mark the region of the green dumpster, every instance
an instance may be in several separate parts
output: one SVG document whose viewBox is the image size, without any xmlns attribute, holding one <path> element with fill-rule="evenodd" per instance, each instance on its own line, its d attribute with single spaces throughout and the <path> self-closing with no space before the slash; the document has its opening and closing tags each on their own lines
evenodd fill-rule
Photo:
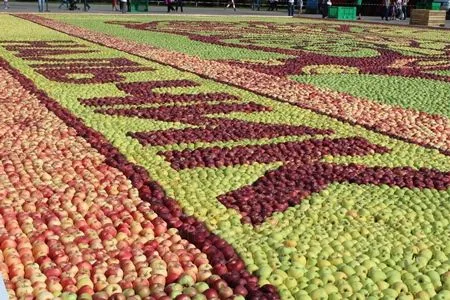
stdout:
<svg viewBox="0 0 450 300">
<path fill-rule="evenodd" d="M 149 10 L 149 5 L 148 0 L 130 0 L 128 10 L 130 12 L 148 12 Z"/>
<path fill-rule="evenodd" d="M 429 8 L 429 9 L 434 10 L 440 10 L 441 6 L 441 3 L 439 2 L 432 2 Z"/>
<path fill-rule="evenodd" d="M 348 7 L 334 6 L 330 6 L 328 12 L 328 17 L 331 18 L 335 18 L 339 20 L 356 20 L 356 7 Z"/>
<path fill-rule="evenodd" d="M 416 8 L 419 9 L 437 10 L 440 10 L 441 6 L 441 3 L 439 2 L 425 2 L 421 1 L 416 4 Z"/>
</svg>

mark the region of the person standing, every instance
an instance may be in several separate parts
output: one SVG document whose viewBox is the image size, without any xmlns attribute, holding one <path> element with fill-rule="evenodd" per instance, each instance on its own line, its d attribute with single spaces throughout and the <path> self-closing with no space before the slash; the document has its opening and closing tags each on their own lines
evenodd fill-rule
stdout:
<svg viewBox="0 0 450 300">
<path fill-rule="evenodd" d="M 235 1 L 233 0 L 229 0 L 225 8 L 225 9 L 230 7 L 231 5 L 233 8 L 235 12 L 236 10 Z"/>
<path fill-rule="evenodd" d="M 407 10 L 408 0 L 402 0 L 402 8 L 403 16 L 403 20 L 406 20 L 407 16 Z"/>
<path fill-rule="evenodd" d="M 402 6 L 402 0 L 397 0 L 396 5 L 396 19 L 403 20 L 404 18 Z"/>
<path fill-rule="evenodd" d="M 8 0 L 4 0 L 4 8 L 5 10 L 9 9 Z"/>
<path fill-rule="evenodd" d="M 120 0 L 120 9 L 122 13 L 126 13 L 128 11 L 127 0 Z"/>
<path fill-rule="evenodd" d="M 119 11 L 118 4 L 117 5 L 117 0 L 112 0 L 112 10 L 115 11 Z"/>
<path fill-rule="evenodd" d="M 45 0 L 38 0 L 38 8 L 39 12 L 43 12 L 44 10 Z"/>
<path fill-rule="evenodd" d="M 253 0 L 252 6 L 252 10 L 255 10 L 255 8 L 258 12 L 260 10 L 261 2 L 261 0 Z"/>
<path fill-rule="evenodd" d="M 387 22 L 389 19 L 389 12 L 390 4 L 390 0 L 382 0 L 384 5 L 383 6 L 383 12 L 382 19 L 385 19 Z"/>
<path fill-rule="evenodd" d="M 323 0 L 322 3 L 323 3 L 322 8 L 322 17 L 324 18 L 328 18 L 328 16 L 329 8 L 332 4 L 331 0 Z"/>
<path fill-rule="evenodd" d="M 90 10 L 91 7 L 90 6 L 88 3 L 88 0 L 84 0 L 84 11 L 86 11 Z"/>
<path fill-rule="evenodd" d="M 172 4 L 172 0 L 165 0 L 167 7 L 167 12 L 170 13 L 170 11 L 175 11 L 175 9 Z"/>
<path fill-rule="evenodd" d="M 356 19 L 360 20 L 362 19 L 361 16 L 362 0 L 356 0 L 356 7 L 357 13 L 356 11 L 358 18 Z"/>
<path fill-rule="evenodd" d="M 175 5 L 176 3 L 175 8 L 178 13 L 178 9 L 180 6 L 180 11 L 183 12 L 183 0 L 176 0 Z"/>
<path fill-rule="evenodd" d="M 288 16 L 294 16 L 294 0 L 288 0 Z"/>
</svg>

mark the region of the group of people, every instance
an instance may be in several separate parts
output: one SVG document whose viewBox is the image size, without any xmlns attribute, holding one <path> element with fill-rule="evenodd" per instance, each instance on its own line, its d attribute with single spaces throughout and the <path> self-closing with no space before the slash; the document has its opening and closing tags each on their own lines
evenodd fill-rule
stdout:
<svg viewBox="0 0 450 300">
<path fill-rule="evenodd" d="M 406 20 L 407 16 L 407 10 L 408 0 L 384 0 L 384 7 L 383 12 L 382 19 L 387 21 L 392 20 Z"/>
<path fill-rule="evenodd" d="M 90 6 L 88 2 L 88 0 L 61 0 L 60 4 L 58 8 L 60 9 L 64 6 L 66 6 L 67 9 L 72 10 L 78 10 L 81 8 L 78 8 L 77 3 L 81 1 L 83 1 L 84 7 L 84 11 L 89 11 L 91 7 Z"/>
</svg>

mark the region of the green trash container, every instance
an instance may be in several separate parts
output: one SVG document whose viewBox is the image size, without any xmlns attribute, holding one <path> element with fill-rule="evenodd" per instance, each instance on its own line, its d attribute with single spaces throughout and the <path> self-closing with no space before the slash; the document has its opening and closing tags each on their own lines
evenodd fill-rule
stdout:
<svg viewBox="0 0 450 300">
<path fill-rule="evenodd" d="M 337 20 L 338 14 L 338 7 L 336 6 L 330 6 L 328 9 L 328 18 L 336 18 Z"/>
<path fill-rule="evenodd" d="M 328 12 L 328 17 L 330 18 L 334 18 L 340 20 L 356 20 L 356 7 L 333 6 L 332 6 L 330 6 Z"/>
<path fill-rule="evenodd" d="M 441 6 L 441 3 L 439 2 L 434 2 L 430 3 L 429 9 L 434 10 L 440 10 Z"/>
<path fill-rule="evenodd" d="M 130 0 L 130 4 L 128 8 L 128 11 L 131 12 L 148 12 L 149 10 L 149 5 L 148 0 Z"/>
</svg>

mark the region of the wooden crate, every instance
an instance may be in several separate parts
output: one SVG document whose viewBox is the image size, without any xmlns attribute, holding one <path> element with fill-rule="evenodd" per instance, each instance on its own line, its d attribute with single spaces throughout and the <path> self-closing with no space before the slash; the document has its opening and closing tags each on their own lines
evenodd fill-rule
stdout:
<svg viewBox="0 0 450 300">
<path fill-rule="evenodd" d="M 446 18 L 446 12 L 443 10 L 437 10 L 417 9 L 413 9 L 411 12 L 410 24 L 413 25 L 436 26 L 435 27 L 441 26 L 445 26 Z"/>
</svg>

